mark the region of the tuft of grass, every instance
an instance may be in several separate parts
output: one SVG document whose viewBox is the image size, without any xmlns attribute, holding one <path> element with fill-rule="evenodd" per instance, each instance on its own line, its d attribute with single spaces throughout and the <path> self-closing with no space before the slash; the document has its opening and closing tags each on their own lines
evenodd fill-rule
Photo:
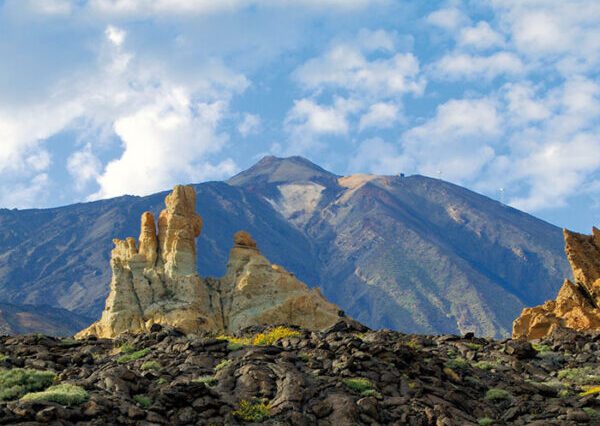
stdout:
<svg viewBox="0 0 600 426">
<path fill-rule="evenodd" d="M 361 396 L 366 397 L 372 396 L 378 399 L 383 399 L 383 396 L 379 392 L 374 389 L 368 389 L 362 392 L 361 391 Z"/>
<path fill-rule="evenodd" d="M 218 382 L 218 380 L 213 376 L 204 376 L 191 380 L 194 382 L 198 383 L 202 383 L 209 387 L 211 387 L 215 386 Z"/>
<path fill-rule="evenodd" d="M 570 390 L 566 389 L 563 389 L 558 392 L 558 397 L 561 398 L 568 398 L 571 394 Z"/>
<path fill-rule="evenodd" d="M 270 406 L 263 401 L 252 401 L 242 400 L 239 405 L 238 409 L 232 412 L 233 416 L 243 421 L 247 422 L 251 422 L 258 423 L 266 421 L 270 416 Z"/>
<path fill-rule="evenodd" d="M 12 400 L 20 397 L 27 393 L 43 390 L 52 384 L 57 377 L 52 371 L 41 371 L 37 370 L 16 368 L 17 369 L 0 370 L 0 401 Z"/>
<path fill-rule="evenodd" d="M 141 407 L 145 409 L 149 408 L 152 404 L 152 400 L 146 395 L 140 394 L 133 396 L 134 401 L 140 405 L 140 407 Z"/>
<path fill-rule="evenodd" d="M 594 409 L 590 407 L 583 407 L 582 409 L 588 416 L 592 418 L 596 418 L 598 416 L 598 412 Z"/>
<path fill-rule="evenodd" d="M 344 384 L 350 389 L 358 393 L 362 393 L 369 390 L 373 390 L 373 386 L 370 380 L 363 378 L 350 378 L 344 380 Z"/>
<path fill-rule="evenodd" d="M 233 361 L 229 359 L 225 359 L 221 361 L 214 367 L 214 371 L 217 372 L 223 369 L 232 364 Z"/>
<path fill-rule="evenodd" d="M 484 417 L 486 418 L 482 418 L 478 419 L 478 424 L 481 426 L 489 426 L 494 424 L 495 420 L 492 419 L 488 417 Z"/>
<path fill-rule="evenodd" d="M 9 357 L 7 355 L 3 354 L 0 353 L 0 362 L 7 360 Z"/>
<path fill-rule="evenodd" d="M 229 343 L 228 341 L 227 349 L 230 351 L 236 351 L 244 347 L 245 345 L 242 343 L 234 342 L 230 341 Z"/>
<path fill-rule="evenodd" d="M 411 340 L 407 342 L 406 341 L 405 345 L 414 350 L 418 350 L 422 348 L 422 347 L 419 342 L 418 342 L 415 340 Z"/>
<path fill-rule="evenodd" d="M 135 347 L 131 344 L 127 343 L 123 343 L 119 348 L 119 352 L 123 354 L 128 354 L 132 353 L 136 351 Z"/>
<path fill-rule="evenodd" d="M 461 370 L 466 369 L 469 365 L 468 361 L 466 359 L 458 357 L 458 358 L 451 359 L 449 360 L 445 363 L 445 367 L 449 368 L 453 370 Z"/>
<path fill-rule="evenodd" d="M 466 347 L 474 351 L 478 351 L 482 349 L 483 347 L 483 345 L 470 342 L 465 343 L 465 345 Z"/>
<path fill-rule="evenodd" d="M 88 393 L 81 387 L 70 384 L 60 384 L 58 385 L 52 386 L 43 391 L 28 393 L 20 399 L 24 401 L 41 402 L 54 402 L 63 405 L 78 405 L 88 400 Z"/>
<path fill-rule="evenodd" d="M 156 361 L 147 361 L 143 363 L 140 368 L 144 371 L 153 370 L 160 370 L 161 368 L 161 364 Z"/>
<path fill-rule="evenodd" d="M 485 399 L 489 401 L 499 401 L 508 400 L 511 398 L 511 394 L 507 391 L 503 389 L 497 388 L 491 388 L 486 392 Z"/>
<path fill-rule="evenodd" d="M 476 363 L 473 365 L 477 368 L 488 371 L 493 369 L 498 366 L 495 363 L 487 361 L 480 361 Z"/>
<path fill-rule="evenodd" d="M 130 362 L 136 360 L 137 360 L 145 356 L 150 352 L 150 348 L 146 348 L 141 350 L 133 352 L 120 356 L 116 361 L 121 364 Z"/>
<path fill-rule="evenodd" d="M 597 374 L 598 372 L 590 366 L 578 368 L 571 368 L 560 370 L 557 375 L 558 379 L 567 381 L 575 384 L 582 385 L 592 385 L 598 383 L 600 380 L 600 375 Z"/>
<path fill-rule="evenodd" d="M 162 385 L 167 383 L 167 380 L 163 377 L 161 377 L 157 379 L 156 382 L 158 385 Z"/>
<path fill-rule="evenodd" d="M 532 347 L 539 353 L 541 353 L 552 352 L 552 348 L 548 345 L 539 343 L 532 343 Z"/>
<path fill-rule="evenodd" d="M 592 395 L 600 393 L 600 386 L 594 386 L 587 389 L 579 394 L 581 396 L 585 396 Z"/>
</svg>

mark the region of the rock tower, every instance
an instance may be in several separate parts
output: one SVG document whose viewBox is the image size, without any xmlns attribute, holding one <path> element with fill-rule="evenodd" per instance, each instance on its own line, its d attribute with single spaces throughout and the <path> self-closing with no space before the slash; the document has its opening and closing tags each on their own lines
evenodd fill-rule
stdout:
<svg viewBox="0 0 600 426">
<path fill-rule="evenodd" d="M 169 324 L 189 334 L 203 330 L 230 333 L 251 325 L 278 324 L 289 324 L 311 329 L 321 329 L 333 325 L 343 314 L 338 307 L 326 301 L 318 289 L 311 289 L 280 266 L 271 264 L 260 252 L 255 241 L 247 232 L 241 231 L 236 234 L 224 278 L 201 278 L 196 271 L 196 250 L 195 239 L 200 235 L 203 225 L 202 219 L 196 212 L 196 194 L 193 186 L 177 186 L 165 199 L 166 207 L 158 217 L 158 230 L 153 216 L 149 211 L 142 214 L 140 235 L 137 242 L 133 237 L 122 240 L 115 239 L 110 261 L 112 276 L 109 295 L 101 319 L 77 334 L 79 338 L 90 336 L 112 338 L 124 332 L 140 333 L 149 330 L 152 324 Z"/>
<path fill-rule="evenodd" d="M 565 250 L 573 272 L 574 283 L 566 279 L 555 300 L 548 301 L 540 306 L 524 309 L 513 325 L 513 338 L 538 339 L 549 335 L 560 328 L 568 328 L 580 331 L 600 331 L 600 231 L 594 227 L 591 235 L 586 235 L 564 230 Z"/>
</svg>

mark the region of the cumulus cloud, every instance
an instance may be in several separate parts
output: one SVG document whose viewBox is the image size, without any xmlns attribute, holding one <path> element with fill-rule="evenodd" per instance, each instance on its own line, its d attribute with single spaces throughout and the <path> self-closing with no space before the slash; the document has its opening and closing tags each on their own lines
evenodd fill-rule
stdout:
<svg viewBox="0 0 600 426">
<path fill-rule="evenodd" d="M 243 137 L 247 137 L 249 135 L 253 134 L 258 133 L 261 127 L 261 120 L 260 116 L 253 114 L 248 113 L 244 113 L 242 121 L 238 124 L 238 131 Z"/>
<path fill-rule="evenodd" d="M 501 75 L 515 75 L 523 72 L 524 66 L 520 59 L 514 54 L 510 52 L 499 52 L 486 56 L 480 56 L 457 52 L 443 56 L 438 62 L 433 65 L 434 73 L 441 78 L 454 79 L 469 78 L 467 79 L 484 78 L 489 80 Z"/>
<path fill-rule="evenodd" d="M 116 46 L 121 46 L 123 43 L 125 39 L 126 33 L 125 31 L 117 27 L 110 25 L 106 28 L 105 33 L 106 37 Z"/>
<path fill-rule="evenodd" d="M 385 3 L 389 0 L 222 0 L 218 1 L 206 0 L 90 0 L 89 4 L 92 9 L 102 13 L 114 15 L 131 15 L 138 14 L 145 15 L 156 14 L 165 15 L 188 14 L 202 15 L 223 12 L 231 12 L 250 7 L 303 7 L 323 9 L 323 8 L 352 9 L 363 8 L 369 5 Z"/>
<path fill-rule="evenodd" d="M 359 126 L 359 130 L 363 130 L 369 128 L 388 128 L 393 127 L 400 118 L 400 109 L 397 104 L 380 102 L 370 106 L 367 112 L 360 117 Z"/>
<path fill-rule="evenodd" d="M 462 28 L 459 34 L 458 41 L 461 46 L 474 47 L 472 48 L 483 50 L 496 47 L 501 47 L 505 44 L 504 37 L 498 32 L 493 29 L 487 21 L 479 21 L 475 26 Z"/>
<path fill-rule="evenodd" d="M 102 166 L 101 162 L 92 151 L 92 146 L 88 143 L 84 148 L 71 154 L 67 160 L 67 169 L 70 174 L 75 180 L 75 185 L 78 190 L 82 190 L 90 181 L 94 181 L 99 177 Z"/>
<path fill-rule="evenodd" d="M 469 21 L 468 17 L 463 14 L 459 9 L 454 7 L 450 7 L 437 10 L 429 14 L 426 18 L 426 22 L 432 25 L 443 29 L 449 31 L 455 30 Z"/>
</svg>

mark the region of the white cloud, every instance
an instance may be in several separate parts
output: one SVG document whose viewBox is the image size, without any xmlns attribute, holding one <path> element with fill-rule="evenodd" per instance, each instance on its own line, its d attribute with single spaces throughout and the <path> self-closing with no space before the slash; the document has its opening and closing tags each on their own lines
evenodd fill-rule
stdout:
<svg viewBox="0 0 600 426">
<path fill-rule="evenodd" d="M 309 60 L 295 71 L 294 78 L 307 89 L 315 89 L 325 87 L 343 89 L 377 97 L 399 96 L 406 93 L 421 94 L 425 87 L 425 81 L 420 75 L 419 61 L 412 53 L 397 53 L 390 57 L 369 60 L 357 46 L 343 43 L 333 46 L 321 56 Z"/>
<path fill-rule="evenodd" d="M 367 112 L 361 116 L 359 123 L 359 129 L 363 130 L 367 128 L 389 128 L 394 126 L 400 118 L 400 110 L 397 104 L 380 102 L 370 106 Z"/>
<path fill-rule="evenodd" d="M 510 83 L 504 86 L 505 95 L 507 102 L 507 108 L 512 122 L 525 122 L 538 121 L 546 119 L 550 116 L 551 112 L 549 107 L 546 103 L 535 98 L 535 93 L 534 89 L 530 84 L 522 83 Z"/>
<path fill-rule="evenodd" d="M 524 66 L 520 59 L 514 54 L 510 52 L 499 52 L 486 56 L 480 56 L 470 55 L 465 53 L 455 52 L 444 56 L 438 62 L 433 65 L 434 74 L 442 78 L 451 79 L 458 79 L 465 78 L 472 79 L 479 78 L 492 79 L 500 75 L 516 75 L 524 72 Z"/>
<path fill-rule="evenodd" d="M 479 175 L 483 169 L 494 157 L 495 153 L 492 142 L 497 139 L 501 131 L 501 118 L 493 101 L 488 99 L 460 99 L 449 101 L 437 107 L 436 115 L 423 124 L 404 132 L 401 138 L 403 163 L 412 165 L 413 170 L 426 175 L 435 176 L 440 172 L 445 179 L 461 183 L 469 183 Z"/>
<path fill-rule="evenodd" d="M 105 34 L 109 41 L 115 45 L 115 46 L 120 47 L 123 43 L 125 39 L 126 35 L 125 31 L 121 29 L 111 25 L 110 25 L 105 29 Z"/>
<path fill-rule="evenodd" d="M 102 164 L 100 160 L 96 157 L 92 151 L 92 146 L 88 143 L 84 148 L 71 154 L 67 160 L 67 169 L 70 174 L 75 180 L 75 185 L 78 190 L 82 190 L 91 181 L 95 181 L 100 175 Z"/>
<path fill-rule="evenodd" d="M 600 3 L 592 0 L 574 0 L 566 2 L 561 0 L 530 1 L 508 0 L 493 0 L 492 4 L 497 17 L 509 33 L 516 49 L 520 52 L 527 55 L 533 60 L 539 61 L 538 65 L 543 67 L 552 66 L 566 76 L 589 71 L 594 71 L 600 64 Z"/>
<path fill-rule="evenodd" d="M 303 7 L 319 9 L 336 8 L 342 10 L 363 8 L 369 5 L 385 3 L 389 0 L 221 0 L 217 1 L 211 0 L 91 0 L 90 3 L 93 10 L 106 14 L 117 15 L 176 15 L 185 14 L 202 15 L 223 12 L 234 12 L 241 9 L 252 7 L 286 8 L 293 7 Z"/>
<path fill-rule="evenodd" d="M 337 98 L 332 107 L 322 106 L 310 99 L 303 99 L 295 101 L 293 107 L 288 113 L 285 120 L 285 125 L 294 132 L 300 131 L 315 134 L 344 134 L 348 132 L 349 126 L 347 119 L 347 115 L 355 110 L 358 106 L 356 102 L 347 100 L 342 98 Z"/>
<path fill-rule="evenodd" d="M 19 0 L 27 3 L 29 10 L 35 13 L 45 15 L 68 15 L 72 10 L 73 5 L 71 1 L 67 0 Z"/>
<path fill-rule="evenodd" d="M 238 131 L 244 138 L 251 134 L 255 134 L 259 132 L 261 127 L 261 120 L 260 116 L 253 114 L 245 113 L 242 120 L 238 126 Z"/>
<path fill-rule="evenodd" d="M 475 26 L 463 28 L 460 32 L 458 38 L 458 43 L 462 46 L 467 46 L 482 50 L 502 46 L 505 44 L 503 36 L 499 33 L 492 29 L 490 25 L 485 21 L 479 21 Z"/>
<path fill-rule="evenodd" d="M 452 31 L 458 28 L 468 22 L 468 19 L 459 9 L 452 7 L 446 8 L 437 10 L 433 12 L 426 17 L 426 22 L 431 25 L 436 26 L 448 31 Z"/>
</svg>

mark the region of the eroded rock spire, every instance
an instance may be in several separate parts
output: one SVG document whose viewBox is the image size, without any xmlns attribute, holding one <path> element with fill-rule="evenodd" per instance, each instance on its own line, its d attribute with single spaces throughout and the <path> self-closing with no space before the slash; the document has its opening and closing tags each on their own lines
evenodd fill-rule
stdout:
<svg viewBox="0 0 600 426">
<path fill-rule="evenodd" d="M 196 238 L 200 235 L 203 225 L 201 217 L 196 213 L 196 194 L 193 186 L 177 186 L 165 199 L 166 207 L 158 218 L 158 233 L 153 214 L 149 212 L 142 213 L 140 239 L 129 238 L 122 240 L 115 239 L 110 261 L 112 273 L 109 295 L 101 319 L 76 335 L 82 337 L 92 335 L 112 338 L 124 332 L 142 332 L 148 330 L 153 323 L 169 324 L 189 333 L 207 330 L 218 332 L 232 332 L 249 325 L 278 324 L 290 324 L 312 329 L 318 329 L 333 325 L 342 313 L 336 306 L 327 302 L 317 289 L 311 289 L 280 266 L 272 265 L 260 252 L 251 235 L 243 231 L 236 233 L 225 276 L 220 279 L 202 279 L 196 271 Z"/>
<path fill-rule="evenodd" d="M 555 300 L 548 301 L 540 306 L 524 309 L 513 325 L 513 338 L 538 339 L 549 335 L 561 328 L 568 328 L 580 331 L 600 331 L 600 231 L 594 227 L 591 235 L 586 235 L 564 230 L 565 251 L 573 272 L 574 283 L 569 280 L 565 280 Z"/>
</svg>

